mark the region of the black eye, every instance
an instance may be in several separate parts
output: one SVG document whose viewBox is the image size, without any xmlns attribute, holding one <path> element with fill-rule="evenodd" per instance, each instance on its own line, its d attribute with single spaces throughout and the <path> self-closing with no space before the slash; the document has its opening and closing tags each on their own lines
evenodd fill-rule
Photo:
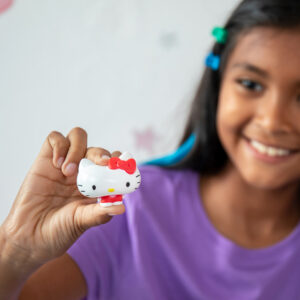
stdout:
<svg viewBox="0 0 300 300">
<path fill-rule="evenodd" d="M 126 185 L 126 187 L 129 187 L 130 186 L 130 182 L 127 182 Z"/>
<path fill-rule="evenodd" d="M 95 190 L 96 188 L 95 184 L 94 186 L 93 184 L 92 189 Z"/>
<path fill-rule="evenodd" d="M 251 91 L 255 91 L 259 92 L 263 90 L 263 86 L 260 84 L 254 81 L 247 79 L 238 79 L 237 82 L 247 89 Z"/>
</svg>

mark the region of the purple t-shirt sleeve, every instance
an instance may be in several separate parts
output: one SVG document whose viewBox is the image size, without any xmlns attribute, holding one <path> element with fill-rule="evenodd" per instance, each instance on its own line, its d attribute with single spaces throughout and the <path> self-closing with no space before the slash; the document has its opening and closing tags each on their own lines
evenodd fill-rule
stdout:
<svg viewBox="0 0 300 300">
<path fill-rule="evenodd" d="M 100 284 L 108 278 L 113 276 L 114 269 L 112 265 L 117 264 L 118 253 L 115 251 L 120 249 L 120 244 L 123 238 L 124 240 L 125 223 L 124 216 L 116 216 L 108 223 L 88 229 L 69 249 L 67 252 L 73 259 L 81 270 L 86 282 L 89 293 L 87 299 L 94 299 L 100 294 L 101 288 Z M 101 278 L 101 274 L 105 274 L 105 278 Z"/>
</svg>

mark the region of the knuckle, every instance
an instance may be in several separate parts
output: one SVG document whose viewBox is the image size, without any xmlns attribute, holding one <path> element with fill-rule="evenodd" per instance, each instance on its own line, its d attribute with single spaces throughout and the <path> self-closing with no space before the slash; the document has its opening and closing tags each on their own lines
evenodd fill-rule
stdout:
<svg viewBox="0 0 300 300">
<path fill-rule="evenodd" d="M 77 126 L 77 127 L 72 128 L 70 132 L 71 133 L 76 133 L 82 135 L 87 136 L 87 132 L 82 128 Z"/>
<path fill-rule="evenodd" d="M 52 146 L 52 147 L 65 148 L 69 146 L 69 142 L 60 132 L 56 131 L 51 131 L 48 136 L 48 140 Z"/>
<path fill-rule="evenodd" d="M 49 139 L 50 138 L 55 138 L 62 135 L 60 132 L 54 130 L 52 131 L 48 134 Z"/>
</svg>

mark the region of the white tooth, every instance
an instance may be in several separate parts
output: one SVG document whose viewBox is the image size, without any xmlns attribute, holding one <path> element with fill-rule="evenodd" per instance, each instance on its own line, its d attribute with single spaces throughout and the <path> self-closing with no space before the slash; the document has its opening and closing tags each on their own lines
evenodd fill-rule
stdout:
<svg viewBox="0 0 300 300">
<path fill-rule="evenodd" d="M 259 144 L 258 146 L 258 150 L 263 153 L 265 153 L 263 154 L 267 153 L 267 147 L 263 146 L 265 145 Z"/>
<path fill-rule="evenodd" d="M 280 155 L 288 155 L 290 152 L 291 151 L 280 149 L 279 152 Z"/>
<path fill-rule="evenodd" d="M 250 142 L 254 147 L 254 148 L 258 149 L 260 146 L 261 145 L 257 142 L 252 140 Z"/>
<path fill-rule="evenodd" d="M 277 150 L 276 150 L 273 148 L 268 148 L 267 150 L 267 154 L 271 156 L 275 156 L 277 154 Z"/>
<path fill-rule="evenodd" d="M 252 140 L 250 141 L 254 148 L 258 150 L 260 153 L 267 154 L 270 156 L 282 156 L 290 154 L 290 151 L 288 150 L 277 148 L 272 147 L 268 147 L 256 141 Z"/>
</svg>

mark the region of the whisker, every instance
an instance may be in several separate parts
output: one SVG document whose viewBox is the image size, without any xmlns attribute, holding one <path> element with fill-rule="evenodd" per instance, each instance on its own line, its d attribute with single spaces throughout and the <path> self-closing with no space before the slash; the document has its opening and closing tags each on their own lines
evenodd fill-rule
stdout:
<svg viewBox="0 0 300 300">
<path fill-rule="evenodd" d="M 83 189 L 81 192 L 85 192 Z"/>
<path fill-rule="evenodd" d="M 83 185 L 79 185 L 77 186 L 81 186 Z"/>
<path fill-rule="evenodd" d="M 137 177 L 141 176 L 139 175 L 135 176 Z"/>
</svg>

